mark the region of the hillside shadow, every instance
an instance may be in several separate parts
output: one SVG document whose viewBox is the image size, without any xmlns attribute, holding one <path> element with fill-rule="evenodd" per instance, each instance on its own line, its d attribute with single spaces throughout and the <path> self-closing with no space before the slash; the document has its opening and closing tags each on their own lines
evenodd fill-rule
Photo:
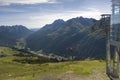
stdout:
<svg viewBox="0 0 120 80">
<path fill-rule="evenodd" d="M 13 61 L 24 64 L 40 64 L 47 63 L 52 62 L 50 63 L 58 62 L 58 60 L 54 59 L 45 58 L 41 57 L 23 57 L 21 58 L 13 59 Z"/>
</svg>

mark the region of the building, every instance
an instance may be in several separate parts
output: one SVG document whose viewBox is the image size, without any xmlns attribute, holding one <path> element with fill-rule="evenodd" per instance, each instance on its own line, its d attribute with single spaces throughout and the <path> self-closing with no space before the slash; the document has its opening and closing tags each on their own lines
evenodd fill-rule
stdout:
<svg viewBox="0 0 120 80">
<path fill-rule="evenodd" d="M 120 47 L 120 0 L 112 0 L 112 10 L 111 21 L 110 34 L 110 42 L 111 40 L 110 44 L 117 47 Z"/>
</svg>

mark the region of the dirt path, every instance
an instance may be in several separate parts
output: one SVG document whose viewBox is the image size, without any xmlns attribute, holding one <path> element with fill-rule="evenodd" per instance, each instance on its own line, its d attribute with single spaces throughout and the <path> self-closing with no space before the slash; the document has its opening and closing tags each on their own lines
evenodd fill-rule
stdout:
<svg viewBox="0 0 120 80">
<path fill-rule="evenodd" d="M 109 78 L 105 75 L 107 74 L 103 73 L 99 70 L 93 70 L 91 74 L 87 76 L 80 75 L 76 75 L 72 74 L 75 72 L 70 71 L 64 72 L 66 73 L 58 74 L 48 74 L 44 76 L 39 77 L 39 80 L 109 80 Z"/>
</svg>

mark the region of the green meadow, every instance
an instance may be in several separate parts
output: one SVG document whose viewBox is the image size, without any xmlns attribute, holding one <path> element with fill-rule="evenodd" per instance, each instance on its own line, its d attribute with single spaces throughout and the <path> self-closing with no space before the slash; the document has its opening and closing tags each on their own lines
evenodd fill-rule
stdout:
<svg viewBox="0 0 120 80">
<path fill-rule="evenodd" d="M 98 71 L 99 71 L 105 75 L 105 61 L 101 60 L 92 60 L 78 61 L 74 61 L 60 62 L 56 62 L 49 59 L 48 59 L 41 57 L 32 57 L 30 56 L 26 57 L 28 56 L 23 57 L 19 56 L 13 56 L 16 54 L 20 54 L 21 52 L 10 48 L 4 47 L 0 47 L 0 54 L 6 55 L 4 57 L 0 57 L 0 80 L 53 80 L 51 79 L 41 79 L 41 77 L 46 75 L 53 74 L 59 75 L 60 74 L 65 74 L 70 73 L 71 75 L 80 76 L 87 76 L 94 75 L 97 70 Z M 58 80 L 63 80 L 61 79 L 55 79 Z M 25 52 L 24 54 L 26 54 Z M 95 69 L 96 71 L 94 71 Z M 53 77 L 55 77 L 54 75 Z"/>
</svg>

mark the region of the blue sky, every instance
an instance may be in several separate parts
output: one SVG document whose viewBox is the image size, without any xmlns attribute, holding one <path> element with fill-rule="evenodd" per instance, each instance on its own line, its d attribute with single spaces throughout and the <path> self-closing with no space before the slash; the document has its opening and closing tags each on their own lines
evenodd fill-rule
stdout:
<svg viewBox="0 0 120 80">
<path fill-rule="evenodd" d="M 0 0 L 0 25 L 23 25 L 29 28 L 39 28 L 45 25 L 46 24 L 52 23 L 54 20 L 59 19 L 67 20 L 71 18 L 83 16 L 83 17 L 94 18 L 99 19 L 101 14 L 106 13 L 111 13 L 111 0 Z"/>
</svg>

